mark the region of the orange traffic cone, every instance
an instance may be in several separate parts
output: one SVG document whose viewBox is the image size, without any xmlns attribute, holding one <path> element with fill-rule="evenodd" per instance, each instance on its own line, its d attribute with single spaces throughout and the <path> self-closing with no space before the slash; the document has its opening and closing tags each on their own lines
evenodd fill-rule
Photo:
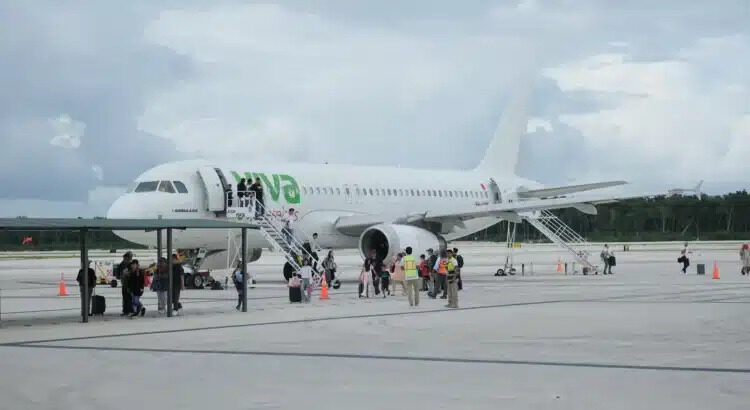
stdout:
<svg viewBox="0 0 750 410">
<path fill-rule="evenodd" d="M 560 260 L 558 260 L 557 268 L 557 272 L 560 273 L 562 272 L 562 266 Z"/>
<path fill-rule="evenodd" d="M 717 263 L 714 263 L 713 274 L 713 275 L 712 279 L 717 280 L 721 279 L 720 278 L 719 271 Z"/>
<path fill-rule="evenodd" d="M 323 276 L 321 284 L 321 287 L 320 300 L 327 300 L 329 299 L 328 292 L 328 287 L 325 276 Z"/>
<path fill-rule="evenodd" d="M 63 278 L 64 274 L 62 272 L 61 274 L 61 278 L 59 284 L 58 296 L 67 296 L 66 286 Z"/>
</svg>

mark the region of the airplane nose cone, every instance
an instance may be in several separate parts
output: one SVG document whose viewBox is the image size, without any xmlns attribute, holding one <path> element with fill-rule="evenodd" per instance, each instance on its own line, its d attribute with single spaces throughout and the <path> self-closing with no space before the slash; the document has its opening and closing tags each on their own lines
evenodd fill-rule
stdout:
<svg viewBox="0 0 750 410">
<path fill-rule="evenodd" d="M 124 218 L 126 208 L 125 204 L 124 197 L 120 197 L 114 201 L 107 212 L 106 217 L 109 219 L 115 219 Z"/>
</svg>

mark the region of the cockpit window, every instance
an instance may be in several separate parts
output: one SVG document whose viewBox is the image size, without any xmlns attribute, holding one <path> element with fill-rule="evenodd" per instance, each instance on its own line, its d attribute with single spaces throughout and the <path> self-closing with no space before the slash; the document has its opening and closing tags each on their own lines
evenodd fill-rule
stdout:
<svg viewBox="0 0 750 410">
<path fill-rule="evenodd" d="M 179 193 L 188 193 L 188 191 L 185 185 L 180 181 L 173 181 L 174 185 Z"/>
<path fill-rule="evenodd" d="M 160 183 L 158 189 L 159 192 L 171 193 L 175 193 L 176 192 L 171 182 L 169 181 L 160 181 Z"/>
<path fill-rule="evenodd" d="M 146 181 L 148 182 L 143 182 L 139 183 L 135 190 L 136 193 L 151 192 L 157 191 L 158 181 Z"/>
</svg>

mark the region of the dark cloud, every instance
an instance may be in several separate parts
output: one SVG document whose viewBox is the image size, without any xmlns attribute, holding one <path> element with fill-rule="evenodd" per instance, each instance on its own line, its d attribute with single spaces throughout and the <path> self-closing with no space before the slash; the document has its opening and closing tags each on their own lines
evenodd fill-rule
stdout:
<svg viewBox="0 0 750 410">
<path fill-rule="evenodd" d="M 148 167 L 178 156 L 171 142 L 138 131 L 137 120 L 143 109 L 144 99 L 157 90 L 189 75 L 191 70 L 191 61 L 170 50 L 143 42 L 143 27 L 156 13 L 145 7 L 127 7 L 125 3 L 97 2 L 1 2 L 0 7 L 0 90 L 0 138 L 3 143 L 0 159 L 4 172 L 0 173 L 0 198 L 43 198 L 53 200 L 72 200 L 85 198 L 89 189 L 100 183 L 90 169 L 95 163 L 103 167 L 105 184 L 124 184 Z M 67 149 L 49 144 L 56 133 L 50 122 L 64 114 L 86 125 L 79 148 Z"/>
</svg>

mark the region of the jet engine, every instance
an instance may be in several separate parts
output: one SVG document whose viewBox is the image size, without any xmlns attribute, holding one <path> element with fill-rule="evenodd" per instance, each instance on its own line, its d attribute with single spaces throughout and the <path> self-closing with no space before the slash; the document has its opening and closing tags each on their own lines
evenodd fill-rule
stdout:
<svg viewBox="0 0 750 410">
<path fill-rule="evenodd" d="M 381 224 L 370 227 L 361 234 L 359 242 L 359 248 L 360 252 L 363 257 L 368 257 L 374 249 L 377 257 L 386 261 L 392 261 L 399 252 L 403 252 L 406 247 L 412 247 L 414 254 L 418 255 L 431 248 L 437 252 L 446 248 L 446 242 L 442 237 L 422 228 L 408 225 L 390 224 Z"/>
</svg>

